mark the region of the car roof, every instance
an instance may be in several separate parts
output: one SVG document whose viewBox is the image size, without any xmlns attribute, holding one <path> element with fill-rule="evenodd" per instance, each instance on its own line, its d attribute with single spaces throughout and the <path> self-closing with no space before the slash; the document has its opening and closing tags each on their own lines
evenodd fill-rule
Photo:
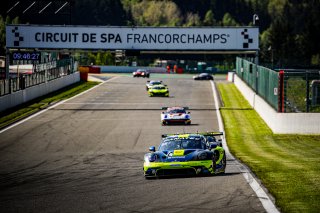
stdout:
<svg viewBox="0 0 320 213">
<path fill-rule="evenodd" d="M 197 138 L 203 138 L 204 136 L 197 134 L 180 134 L 176 135 L 171 135 L 164 138 L 162 139 L 167 140 L 182 139 Z"/>
<path fill-rule="evenodd" d="M 185 110 L 185 108 L 183 107 L 179 107 L 175 106 L 177 107 L 169 107 L 168 106 L 167 111 L 178 109 Z"/>
<path fill-rule="evenodd" d="M 162 81 L 158 80 L 152 80 L 149 82 L 150 84 L 155 83 L 162 83 Z"/>
</svg>

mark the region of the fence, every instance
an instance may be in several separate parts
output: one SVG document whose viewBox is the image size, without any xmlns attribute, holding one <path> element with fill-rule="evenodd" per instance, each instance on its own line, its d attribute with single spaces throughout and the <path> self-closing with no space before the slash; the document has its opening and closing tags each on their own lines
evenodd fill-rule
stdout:
<svg viewBox="0 0 320 213">
<path fill-rule="evenodd" d="M 282 102 L 283 108 L 282 112 L 320 112 L 320 71 L 316 70 L 289 70 L 284 69 L 279 72 L 283 72 L 283 86 L 284 94 Z"/>
<path fill-rule="evenodd" d="M 244 81 L 260 96 L 271 106 L 278 112 L 278 95 L 279 81 L 278 72 L 272 70 L 264 67 L 258 66 L 255 64 L 246 60 L 237 57 L 236 66 L 236 72 L 239 77 Z"/>
<path fill-rule="evenodd" d="M 278 112 L 320 112 L 320 71 L 316 70 L 303 70 L 283 69 L 275 71 L 255 64 L 249 61 L 237 57 L 236 68 L 236 72 L 239 77 L 260 96 L 271 106 Z"/>
<path fill-rule="evenodd" d="M 67 75 L 71 74 L 72 70 L 71 65 L 71 60 L 67 59 L 63 59 L 65 60 L 56 61 L 44 64 L 37 65 L 35 73 L 29 74 L 25 74 L 15 77 L 7 79 L 0 80 L 0 96 L 3 96 L 21 90 L 37 85 L 56 79 L 61 77 Z"/>
</svg>

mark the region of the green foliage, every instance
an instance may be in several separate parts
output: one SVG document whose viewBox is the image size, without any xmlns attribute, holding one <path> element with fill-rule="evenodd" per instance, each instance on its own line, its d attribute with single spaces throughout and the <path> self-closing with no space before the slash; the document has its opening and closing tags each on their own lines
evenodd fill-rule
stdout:
<svg viewBox="0 0 320 213">
<path fill-rule="evenodd" d="M 81 62 L 85 65 L 92 65 L 90 64 L 97 65 L 113 65 L 114 63 L 114 57 L 110 51 L 102 52 L 104 51 L 100 51 L 96 53 L 88 53 L 85 61 L 83 61 Z"/>
<path fill-rule="evenodd" d="M 195 26 L 199 26 L 201 25 L 201 21 L 199 15 L 197 14 L 188 13 L 186 19 L 186 24 L 185 22 L 184 26 L 189 27 Z"/>
<path fill-rule="evenodd" d="M 19 24 L 20 22 L 20 21 L 19 17 L 15 17 L 13 20 L 8 16 L 5 18 L 0 15 L 0 55 L 5 55 L 6 36 L 5 28 L 7 24 Z"/>
<path fill-rule="evenodd" d="M 260 34 L 260 48 L 261 52 L 260 57 L 265 61 L 272 61 L 272 59 L 273 55 L 272 55 L 274 50 L 273 49 L 274 47 L 272 46 L 271 39 L 271 28 L 268 29 L 264 31 Z"/>
<path fill-rule="evenodd" d="M 268 6 L 268 12 L 272 18 L 281 17 L 285 6 L 288 2 L 288 0 L 270 0 Z"/>
<path fill-rule="evenodd" d="M 319 67 L 320 63 L 320 54 L 315 54 L 317 55 L 313 55 L 311 59 L 311 64 L 314 65 L 318 65 Z"/>
<path fill-rule="evenodd" d="M 2 55 L 5 51 L 5 37 L 6 39 L 5 34 L 5 24 L 4 20 L 2 16 L 0 16 L 0 55 Z"/>
<path fill-rule="evenodd" d="M 232 14 L 226 13 L 225 14 L 223 17 L 222 22 L 223 27 L 224 26 L 239 26 L 239 25 L 236 21 L 231 15 Z"/>
<path fill-rule="evenodd" d="M 271 19 L 270 26 L 267 32 L 268 36 L 263 36 L 261 41 L 262 49 L 262 55 L 266 55 L 267 51 L 263 45 L 269 44 L 273 47 L 277 67 L 289 67 L 315 65 L 318 63 L 314 63 L 313 56 L 320 54 L 320 46 L 318 39 L 320 36 L 320 1 L 316 0 L 308 1 L 271 0 L 268 5 L 268 12 Z"/>
<path fill-rule="evenodd" d="M 156 1 L 142 0 L 144 1 L 133 3 L 131 6 L 131 11 L 133 19 L 135 23 L 135 25 L 140 26 L 176 26 L 180 25 L 181 21 L 180 11 L 176 4 L 174 2 L 168 1 Z"/>
<path fill-rule="evenodd" d="M 216 25 L 216 21 L 214 17 L 214 12 L 213 14 L 212 10 L 208 10 L 206 14 L 205 15 L 204 22 L 203 20 L 203 25 L 208 26 L 214 26 Z"/>
</svg>

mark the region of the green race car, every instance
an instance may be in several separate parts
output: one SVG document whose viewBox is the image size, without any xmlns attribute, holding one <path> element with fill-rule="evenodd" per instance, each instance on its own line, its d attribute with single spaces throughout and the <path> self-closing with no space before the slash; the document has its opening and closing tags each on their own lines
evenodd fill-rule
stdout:
<svg viewBox="0 0 320 213">
<path fill-rule="evenodd" d="M 226 164 L 226 157 L 225 152 L 222 146 L 221 140 L 218 140 L 214 137 L 223 135 L 223 133 L 208 132 L 206 133 L 187 133 L 180 134 L 164 135 L 161 143 L 157 151 L 153 145 L 149 149 L 149 153 L 145 154 L 144 159 L 143 171 L 146 178 L 166 176 L 187 175 L 212 175 L 225 172 Z"/>
<path fill-rule="evenodd" d="M 158 85 L 152 86 L 153 87 L 149 88 L 148 93 L 150 97 L 157 96 L 169 97 L 169 90 L 166 86 L 161 84 L 162 85 Z"/>
</svg>

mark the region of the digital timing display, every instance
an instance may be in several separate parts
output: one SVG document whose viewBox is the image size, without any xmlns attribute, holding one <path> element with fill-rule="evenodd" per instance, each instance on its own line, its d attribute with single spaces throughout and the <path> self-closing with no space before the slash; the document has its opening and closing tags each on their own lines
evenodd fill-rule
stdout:
<svg viewBox="0 0 320 213">
<path fill-rule="evenodd" d="M 41 53 L 39 52 L 22 52 L 16 51 L 18 52 L 12 52 L 12 59 L 15 60 L 27 60 L 40 61 L 41 59 Z"/>
</svg>

